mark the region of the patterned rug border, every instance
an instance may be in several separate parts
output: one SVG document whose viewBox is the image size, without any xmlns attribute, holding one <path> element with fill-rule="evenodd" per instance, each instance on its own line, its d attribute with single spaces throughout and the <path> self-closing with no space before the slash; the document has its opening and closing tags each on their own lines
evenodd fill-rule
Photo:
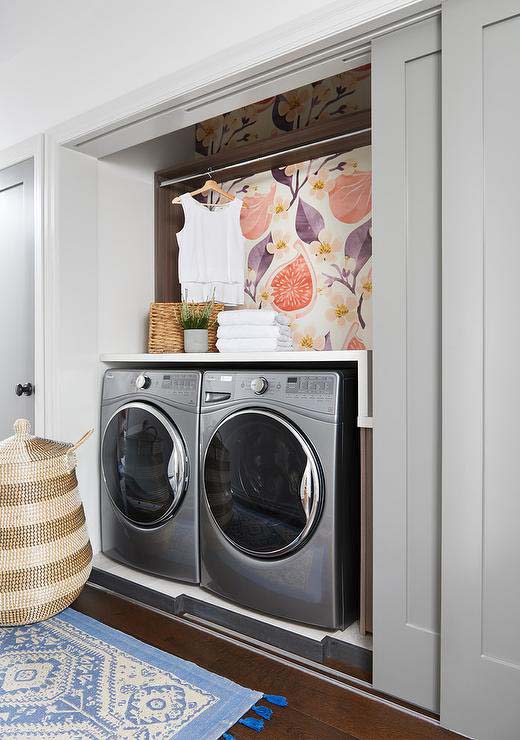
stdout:
<svg viewBox="0 0 520 740">
<path fill-rule="evenodd" d="M 175 735 L 176 740 L 192 740 L 199 737 L 208 740 L 216 740 L 223 735 L 247 713 L 256 702 L 262 699 L 263 693 L 252 690 L 190 662 L 148 644 L 71 608 L 45 622 L 24 627 L 2 628 L 29 631 L 33 627 L 60 622 L 79 630 L 88 637 L 124 652 L 136 660 L 142 661 L 157 669 L 173 674 L 178 680 L 190 683 L 202 690 L 218 697 L 218 702 L 206 711 L 193 719 Z"/>
</svg>

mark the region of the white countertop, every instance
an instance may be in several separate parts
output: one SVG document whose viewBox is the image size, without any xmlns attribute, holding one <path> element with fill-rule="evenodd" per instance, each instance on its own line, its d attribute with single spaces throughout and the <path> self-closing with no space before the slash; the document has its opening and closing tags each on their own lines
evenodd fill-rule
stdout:
<svg viewBox="0 0 520 740">
<path fill-rule="evenodd" d="M 100 361 L 105 364 L 112 365 L 122 364 L 142 367 L 158 365 L 163 366 L 169 366 L 179 364 L 202 365 L 246 363 L 254 363 L 260 365 L 267 363 L 316 363 L 317 367 L 324 366 L 329 370 L 334 370 L 337 363 L 350 362 L 356 362 L 358 371 L 358 427 L 369 428 L 373 427 L 371 412 L 371 351 L 349 350 L 337 350 L 335 351 L 311 351 L 232 353 L 186 353 L 160 354 L 138 353 L 106 353 L 100 355 Z"/>
</svg>

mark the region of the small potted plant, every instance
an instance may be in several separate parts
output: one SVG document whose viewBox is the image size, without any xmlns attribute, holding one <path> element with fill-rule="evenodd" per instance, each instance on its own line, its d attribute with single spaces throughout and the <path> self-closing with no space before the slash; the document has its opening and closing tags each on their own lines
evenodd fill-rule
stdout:
<svg viewBox="0 0 520 740">
<path fill-rule="evenodd" d="M 214 298 L 210 301 L 203 303 L 195 303 L 187 300 L 187 291 L 185 297 L 182 301 L 180 309 L 179 322 L 184 331 L 184 351 L 188 353 L 195 352 L 208 352 L 208 329 L 212 324 L 211 317 L 215 303 Z"/>
</svg>

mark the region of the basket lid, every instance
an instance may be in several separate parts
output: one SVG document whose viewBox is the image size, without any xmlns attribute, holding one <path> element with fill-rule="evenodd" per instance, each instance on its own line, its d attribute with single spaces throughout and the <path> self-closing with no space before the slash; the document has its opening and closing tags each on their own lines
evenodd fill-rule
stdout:
<svg viewBox="0 0 520 740">
<path fill-rule="evenodd" d="M 36 462 L 65 455 L 75 446 L 71 443 L 64 443 L 38 437 L 30 434 L 31 428 L 30 422 L 26 419 L 19 419 L 14 422 L 14 428 L 15 434 L 0 443 L 0 464 L 21 464 L 29 462 Z"/>
</svg>

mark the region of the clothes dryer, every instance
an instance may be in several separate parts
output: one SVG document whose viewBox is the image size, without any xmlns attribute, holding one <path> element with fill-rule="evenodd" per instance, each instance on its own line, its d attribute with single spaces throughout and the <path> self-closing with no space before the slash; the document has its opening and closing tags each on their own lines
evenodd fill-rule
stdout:
<svg viewBox="0 0 520 740">
<path fill-rule="evenodd" d="M 201 586 L 236 603 L 275 616 L 332 629 L 344 628 L 358 617 L 359 596 L 359 451 L 358 447 L 356 375 L 354 371 L 340 372 L 219 370 L 204 373 L 201 406 Z"/>
</svg>

